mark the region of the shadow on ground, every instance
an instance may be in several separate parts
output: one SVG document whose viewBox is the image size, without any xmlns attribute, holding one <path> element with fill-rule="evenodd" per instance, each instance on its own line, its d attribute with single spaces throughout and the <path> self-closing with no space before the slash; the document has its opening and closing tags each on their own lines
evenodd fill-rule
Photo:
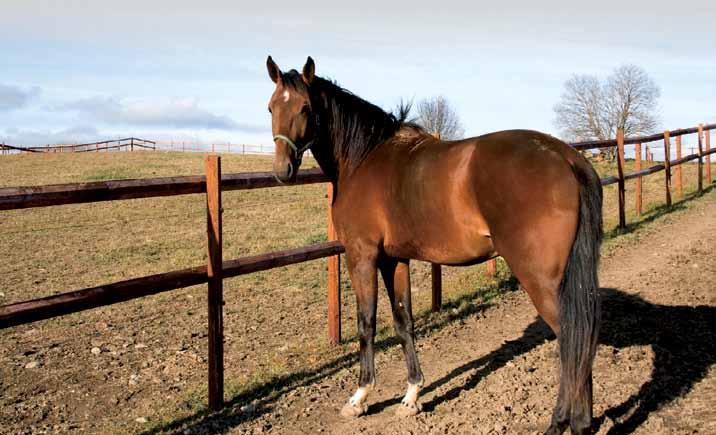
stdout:
<svg viewBox="0 0 716 435">
<path fill-rule="evenodd" d="M 233 427 L 252 420 L 270 411 L 273 404 L 284 395 L 295 389 L 318 381 L 352 366 L 358 362 L 358 352 L 349 352 L 319 367 L 279 377 L 267 383 L 260 384 L 237 395 L 227 401 L 223 411 L 212 413 L 205 408 L 193 415 L 147 430 L 142 434 L 147 435 L 188 430 L 191 433 L 225 433 Z M 493 304 L 489 301 L 498 293 L 487 293 L 481 289 L 476 290 L 444 303 L 441 312 L 436 314 L 426 312 L 416 317 L 415 333 L 418 339 L 455 322 L 461 321 L 487 309 Z M 518 282 L 509 274 L 498 281 L 496 285 L 503 292 L 518 290 Z M 399 344 L 394 335 L 383 339 L 376 340 L 375 347 L 378 352 Z M 251 413 L 242 412 L 239 407 L 249 403 L 256 405 Z M 479 305 L 474 300 L 487 300 Z"/>
<path fill-rule="evenodd" d="M 654 304 L 616 289 L 603 288 L 603 324 L 599 342 L 618 348 L 650 345 L 655 355 L 650 380 L 641 386 L 638 392 L 622 403 L 614 404 L 602 415 L 595 418 L 594 425 L 597 429 L 607 417 L 617 422 L 609 431 L 610 435 L 630 433 L 645 421 L 652 412 L 689 392 L 695 383 L 703 379 L 716 360 L 716 306 L 673 306 Z M 229 402 L 225 411 L 214 414 L 204 412 L 158 427 L 146 433 L 173 432 L 181 428 L 220 433 L 270 411 L 271 406 L 279 397 L 300 386 L 315 382 L 357 362 L 357 355 L 351 352 L 313 371 L 299 372 L 253 389 L 235 397 Z M 505 342 L 499 349 L 454 369 L 450 373 L 426 386 L 422 393 L 427 394 L 448 383 L 456 377 L 469 373 L 469 379 L 463 384 L 434 397 L 423 405 L 424 411 L 430 412 L 439 404 L 457 399 L 461 392 L 477 387 L 481 380 L 519 355 L 526 353 L 554 337 L 550 329 L 539 318 L 526 328 L 520 339 Z M 472 315 L 485 309 L 487 305 L 467 305 L 460 298 L 446 305 L 449 313 L 456 307 L 464 307 L 462 311 L 441 318 L 437 322 L 425 321 L 419 329 L 419 336 L 442 327 L 449 323 Z M 399 403 L 400 397 L 370 405 L 369 413 L 377 413 L 392 405 Z M 258 406 L 252 414 L 241 413 L 239 405 L 253 400 Z M 380 349 L 397 344 L 393 338 L 378 342 Z"/>
</svg>

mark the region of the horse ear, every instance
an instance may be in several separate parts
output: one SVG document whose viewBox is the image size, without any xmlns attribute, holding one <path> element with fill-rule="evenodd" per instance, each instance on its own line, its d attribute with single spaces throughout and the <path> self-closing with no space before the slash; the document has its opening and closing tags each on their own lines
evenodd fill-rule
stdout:
<svg viewBox="0 0 716 435">
<path fill-rule="evenodd" d="M 308 56 L 306 63 L 303 68 L 302 76 L 304 81 L 309 85 L 311 84 L 315 76 L 315 64 L 312 58 Z"/>
<path fill-rule="evenodd" d="M 266 64 L 267 64 L 267 68 L 269 76 L 273 82 L 278 84 L 281 79 L 281 73 L 279 68 L 277 64 L 273 60 L 271 56 L 268 56 Z"/>
</svg>

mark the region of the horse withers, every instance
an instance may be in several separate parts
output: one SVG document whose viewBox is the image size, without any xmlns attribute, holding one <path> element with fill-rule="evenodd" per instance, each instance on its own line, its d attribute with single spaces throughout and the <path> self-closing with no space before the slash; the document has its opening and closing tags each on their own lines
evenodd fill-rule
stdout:
<svg viewBox="0 0 716 435">
<path fill-rule="evenodd" d="M 560 434 L 570 425 L 573 434 L 590 433 L 592 416 L 592 363 L 596 350 L 600 318 L 597 271 L 602 231 L 602 189 L 598 175 L 582 155 L 558 139 L 542 133 L 523 130 L 504 131 L 457 141 L 440 141 L 406 119 L 408 110 L 401 108 L 397 114 L 390 114 L 333 83 L 315 75 L 315 62 L 309 57 L 301 73 L 295 70 L 282 72 L 270 56 L 267 61 L 268 74 L 276 86 L 269 103 L 276 151 L 274 163 L 275 176 L 286 183 L 295 179 L 304 152 L 309 149 L 333 185 L 333 219 L 339 241 L 345 246 L 347 265 L 357 301 L 360 348 L 359 387 L 340 412 L 348 418 L 366 413 L 368 395 L 374 387 L 374 337 L 376 328 L 377 276 L 381 273 L 391 303 L 395 330 L 407 361 L 408 387 L 397 413 L 404 416 L 419 413 L 418 395 L 424 380 L 416 354 L 411 305 L 409 261 L 415 259 L 445 265 L 472 265 L 501 255 L 529 295 L 537 310 L 558 337 L 560 352 L 560 387 L 548 434 Z"/>
</svg>

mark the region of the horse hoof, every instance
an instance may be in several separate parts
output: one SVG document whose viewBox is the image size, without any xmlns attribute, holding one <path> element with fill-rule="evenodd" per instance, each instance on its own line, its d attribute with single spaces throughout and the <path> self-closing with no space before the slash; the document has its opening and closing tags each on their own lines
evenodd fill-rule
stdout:
<svg viewBox="0 0 716 435">
<path fill-rule="evenodd" d="M 361 416 L 367 412 L 367 405 L 363 404 L 354 405 L 349 402 L 344 405 L 341 411 L 341 415 L 345 418 L 355 418 Z"/>
<path fill-rule="evenodd" d="M 411 404 L 401 403 L 396 410 L 396 415 L 399 417 L 411 417 L 416 415 L 421 412 L 422 408 L 418 403 Z"/>
</svg>

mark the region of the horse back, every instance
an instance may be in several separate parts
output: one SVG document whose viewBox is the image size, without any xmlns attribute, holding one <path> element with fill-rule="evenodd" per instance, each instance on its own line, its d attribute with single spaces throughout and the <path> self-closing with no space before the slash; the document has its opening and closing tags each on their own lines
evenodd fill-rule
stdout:
<svg viewBox="0 0 716 435">
<path fill-rule="evenodd" d="M 377 149 L 351 176 L 339 181 L 339 199 L 334 214 L 338 230 L 352 236 L 345 239 L 363 238 L 366 242 L 378 244 L 390 256 L 419 259 L 444 264 L 473 264 L 497 255 L 502 241 L 514 242 L 514 237 L 529 238 L 531 234 L 523 228 L 538 227 L 543 231 L 553 225 L 569 233 L 575 230 L 579 198 L 579 189 L 573 170 L 574 165 L 584 165 L 582 156 L 557 139 L 541 133 L 523 130 L 511 130 L 458 141 L 440 141 L 426 135 L 417 135 L 411 138 L 398 137 Z"/>
</svg>

